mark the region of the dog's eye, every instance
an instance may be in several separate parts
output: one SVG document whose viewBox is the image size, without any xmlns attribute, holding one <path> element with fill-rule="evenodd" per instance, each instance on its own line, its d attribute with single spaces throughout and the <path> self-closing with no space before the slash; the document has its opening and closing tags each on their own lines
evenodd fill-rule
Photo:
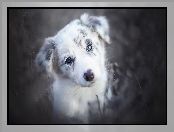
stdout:
<svg viewBox="0 0 174 132">
<path fill-rule="evenodd" d="M 92 51 L 93 47 L 92 46 L 92 41 L 90 39 L 86 39 L 85 44 L 86 42 L 87 47 L 86 45 L 86 51 L 88 52 Z"/>
<path fill-rule="evenodd" d="M 70 65 L 74 62 L 74 58 L 70 57 L 68 57 L 67 59 L 66 57 L 65 64 Z"/>
<path fill-rule="evenodd" d="M 86 50 L 88 52 L 92 51 L 92 45 L 87 45 Z"/>
</svg>

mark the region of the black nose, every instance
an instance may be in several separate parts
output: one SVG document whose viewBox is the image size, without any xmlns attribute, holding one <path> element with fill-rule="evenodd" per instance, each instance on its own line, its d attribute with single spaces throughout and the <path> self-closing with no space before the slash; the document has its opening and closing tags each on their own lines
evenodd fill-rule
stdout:
<svg viewBox="0 0 174 132">
<path fill-rule="evenodd" d="M 88 69 L 86 73 L 84 73 L 84 79 L 87 81 L 92 81 L 94 79 L 94 75 L 91 69 L 89 71 Z"/>
</svg>

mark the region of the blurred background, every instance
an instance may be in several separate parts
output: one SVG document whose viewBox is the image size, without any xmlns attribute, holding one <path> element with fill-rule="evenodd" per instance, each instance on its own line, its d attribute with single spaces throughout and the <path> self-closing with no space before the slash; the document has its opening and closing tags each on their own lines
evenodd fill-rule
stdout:
<svg viewBox="0 0 174 132">
<path fill-rule="evenodd" d="M 94 15 L 102 15 L 107 17 L 110 27 L 110 33 L 112 44 L 106 46 L 107 57 L 109 62 L 113 63 L 117 62 L 119 68 L 115 75 L 118 81 L 113 84 L 113 92 L 114 96 L 110 102 L 110 107 L 112 115 L 103 123 L 116 124 L 167 124 L 167 80 L 166 76 L 167 72 L 166 66 L 167 57 L 166 53 L 167 47 L 166 17 L 167 13 L 165 8 L 160 8 L 132 9 L 127 9 L 9 9 L 8 20 L 9 33 L 8 40 L 9 40 L 8 47 L 8 124 L 54 124 L 51 118 L 52 114 L 52 106 L 50 100 L 50 79 L 44 74 L 37 71 L 34 62 L 35 57 L 43 43 L 44 38 L 55 35 L 57 32 L 71 21 L 78 18 L 85 12 Z"/>
</svg>

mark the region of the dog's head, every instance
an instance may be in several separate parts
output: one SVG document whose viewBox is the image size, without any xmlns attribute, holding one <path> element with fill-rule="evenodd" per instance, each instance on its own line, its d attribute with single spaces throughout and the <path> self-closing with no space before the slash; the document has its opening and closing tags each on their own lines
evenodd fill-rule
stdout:
<svg viewBox="0 0 174 132">
<path fill-rule="evenodd" d="M 67 25 L 54 36 L 46 39 L 36 58 L 36 63 L 40 66 L 48 73 L 60 74 L 70 79 L 80 86 L 88 87 L 92 85 L 96 82 L 100 80 L 103 75 L 103 71 L 105 71 L 105 51 L 104 49 L 105 43 L 110 43 L 109 34 L 109 28 L 108 23 L 105 17 L 101 16 L 100 17 L 90 16 L 87 14 L 83 14 L 80 19 L 76 19 Z"/>
</svg>

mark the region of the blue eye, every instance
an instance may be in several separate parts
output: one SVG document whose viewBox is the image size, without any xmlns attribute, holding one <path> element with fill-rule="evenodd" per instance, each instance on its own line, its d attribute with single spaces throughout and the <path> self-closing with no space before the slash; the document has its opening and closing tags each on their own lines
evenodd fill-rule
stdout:
<svg viewBox="0 0 174 132">
<path fill-rule="evenodd" d="M 92 51 L 92 45 L 87 45 L 86 50 L 87 52 Z"/>
<path fill-rule="evenodd" d="M 90 39 L 86 39 L 85 44 L 86 42 L 87 47 L 86 45 L 86 51 L 88 52 L 92 51 L 93 47 L 92 45 L 92 41 Z"/>
<path fill-rule="evenodd" d="M 75 59 L 71 57 L 69 57 L 65 60 L 65 64 L 70 65 L 74 62 Z"/>
</svg>

